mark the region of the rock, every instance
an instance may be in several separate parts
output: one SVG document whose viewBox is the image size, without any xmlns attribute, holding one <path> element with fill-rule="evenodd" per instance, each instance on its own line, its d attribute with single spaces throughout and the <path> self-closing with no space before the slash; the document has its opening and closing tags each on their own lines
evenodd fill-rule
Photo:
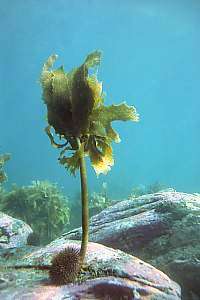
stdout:
<svg viewBox="0 0 200 300">
<path fill-rule="evenodd" d="M 175 274 L 177 278 L 177 280 L 182 282 L 183 287 L 185 286 L 188 288 L 184 291 L 187 295 L 187 299 L 199 299 L 200 289 L 199 285 L 200 283 L 200 260 L 196 259 L 186 259 L 184 260 L 176 260 L 170 263 L 168 266 L 170 273 Z"/>
<path fill-rule="evenodd" d="M 30 226 L 24 222 L 20 220 L 16 219 L 1 212 L 0 213 L 0 249 L 6 249 L 20 247 L 26 245 L 28 236 L 32 233 L 32 230 Z"/>
<path fill-rule="evenodd" d="M 196 294 L 200 297 L 200 289 L 196 292 L 188 281 L 183 281 L 179 273 L 178 268 L 172 268 L 173 263 L 177 261 L 192 261 L 200 258 L 200 194 L 189 194 L 172 191 L 166 191 L 142 196 L 135 199 L 125 200 L 118 203 L 106 209 L 90 219 L 90 240 L 104 244 L 113 248 L 117 248 L 134 255 L 148 262 L 163 271 L 183 286 L 183 288 Z M 64 237 L 70 239 L 81 239 L 81 229 L 79 228 L 66 233 Z M 194 272 L 190 272 L 190 282 L 196 282 L 196 268 Z"/>
<path fill-rule="evenodd" d="M 53 255 L 69 246 L 73 246 L 80 247 L 80 242 L 74 241 L 68 241 L 64 238 L 60 238 L 45 247 L 23 257 L 17 261 L 17 267 L 26 267 L 26 269 L 12 271 L 13 276 L 18 284 L 8 284 L 7 288 L 3 288 L 0 294 L 2 299 L 7 300 L 21 299 L 26 300 L 32 300 L 41 299 L 41 294 L 43 300 L 58 299 L 56 300 L 67 299 L 88 299 L 133 300 L 131 299 L 140 300 L 181 300 L 180 287 L 161 271 L 133 256 L 127 254 L 119 250 L 115 250 L 96 243 L 89 243 L 86 258 L 86 263 L 89 267 L 91 278 L 85 270 L 86 281 L 79 283 L 60 286 L 55 286 L 47 280 L 48 274 L 43 271 L 34 271 L 31 266 L 49 267 Z M 7 269 L 3 272 L 5 278 L 10 278 L 6 272 L 12 272 Z"/>
</svg>

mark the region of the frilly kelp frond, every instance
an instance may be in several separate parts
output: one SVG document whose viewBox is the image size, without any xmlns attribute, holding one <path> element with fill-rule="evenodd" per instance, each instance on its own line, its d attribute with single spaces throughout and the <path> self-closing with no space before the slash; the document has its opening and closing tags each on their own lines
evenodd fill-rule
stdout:
<svg viewBox="0 0 200 300">
<path fill-rule="evenodd" d="M 94 67 L 99 65 L 101 60 L 101 51 L 97 50 L 93 52 L 87 56 L 84 63 L 87 68 L 89 68 Z"/>
<path fill-rule="evenodd" d="M 84 149 L 84 144 L 81 144 L 81 146 L 77 151 L 76 149 L 71 157 L 67 157 L 63 154 L 67 151 L 66 150 L 65 148 L 64 151 L 61 151 L 59 159 L 60 164 L 64 165 L 69 171 L 71 174 L 75 175 L 76 170 L 79 168 L 79 159 L 81 154 Z"/>
<path fill-rule="evenodd" d="M 57 55 L 50 56 L 44 65 L 41 73 L 40 82 L 43 89 L 43 97 L 44 101 L 47 106 L 48 118 L 49 125 L 46 130 L 52 145 L 58 148 L 65 147 L 60 156 L 59 160 L 73 175 L 79 167 L 79 157 L 80 153 L 77 141 L 77 137 L 80 141 L 85 155 L 89 155 L 93 167 L 96 173 L 107 173 L 114 163 L 113 154 L 111 145 L 112 141 L 119 142 L 120 140 L 118 133 L 112 127 L 112 122 L 117 120 L 128 121 L 138 121 L 139 117 L 134 106 L 129 106 L 124 102 L 117 105 L 104 106 L 104 100 L 105 96 L 102 91 L 102 83 L 97 80 L 96 74 L 90 74 L 89 69 L 98 67 L 101 59 L 101 51 L 95 51 L 87 56 L 83 64 L 79 67 L 74 69 L 68 73 L 61 67 L 55 70 L 51 70 L 54 63 L 57 58 Z M 66 143 L 56 143 L 50 129 L 52 126 L 58 136 L 65 139 Z M 66 150 L 72 150 L 72 157 L 65 156 Z"/>
<path fill-rule="evenodd" d="M 88 150 L 91 163 L 97 175 L 101 173 L 107 174 L 106 173 L 112 168 L 110 167 L 114 165 L 113 153 L 112 148 L 110 144 L 110 140 L 107 138 L 103 137 L 91 136 L 88 141 Z"/>
<path fill-rule="evenodd" d="M 98 122 L 102 124 L 102 125 L 105 129 L 107 136 L 111 139 L 116 142 L 119 142 L 120 140 L 118 133 L 112 128 L 111 123 L 112 122 L 117 120 L 126 121 L 130 120 L 131 121 L 137 121 L 139 120 L 139 116 L 136 111 L 135 107 L 131 106 L 128 106 L 125 102 L 118 105 L 105 106 L 103 105 L 99 106 L 96 110 L 95 109 L 92 116 L 93 120 L 93 121 L 98 120 Z"/>
</svg>

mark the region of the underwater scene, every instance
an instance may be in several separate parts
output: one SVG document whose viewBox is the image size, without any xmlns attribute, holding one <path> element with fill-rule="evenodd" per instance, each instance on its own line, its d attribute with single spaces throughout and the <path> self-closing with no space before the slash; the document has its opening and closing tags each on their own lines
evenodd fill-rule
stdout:
<svg viewBox="0 0 200 300">
<path fill-rule="evenodd" d="M 54 1 L 40 0 L 0 0 L 1 45 L 0 50 L 1 80 L 0 127 L 0 300 L 96 300 L 200 300 L 200 112 L 200 0 L 61 0 Z"/>
</svg>

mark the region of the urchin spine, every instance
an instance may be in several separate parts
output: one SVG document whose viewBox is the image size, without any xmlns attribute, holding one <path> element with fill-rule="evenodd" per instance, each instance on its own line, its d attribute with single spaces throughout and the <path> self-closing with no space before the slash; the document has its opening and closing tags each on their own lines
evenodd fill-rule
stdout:
<svg viewBox="0 0 200 300">
<path fill-rule="evenodd" d="M 49 272 L 49 276 L 52 282 L 57 285 L 61 285 L 69 283 L 74 282 L 80 270 L 80 250 L 76 247 L 71 247 L 73 246 L 66 248 L 54 256 L 52 260 L 51 265 Z"/>
</svg>

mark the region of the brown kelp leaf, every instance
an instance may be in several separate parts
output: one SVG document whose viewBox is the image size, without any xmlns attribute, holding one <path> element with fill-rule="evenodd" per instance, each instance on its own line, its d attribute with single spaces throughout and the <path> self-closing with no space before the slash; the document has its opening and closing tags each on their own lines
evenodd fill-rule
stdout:
<svg viewBox="0 0 200 300">
<path fill-rule="evenodd" d="M 76 170 L 79 169 L 80 165 L 80 155 L 82 155 L 84 148 L 84 143 L 82 143 L 79 149 L 75 151 L 71 157 L 68 157 L 64 156 L 64 151 L 62 151 L 60 156 L 59 158 L 59 162 L 67 168 L 71 174 L 75 176 Z"/>
<path fill-rule="evenodd" d="M 92 165 L 97 175 L 97 177 L 100 173 L 107 174 L 108 171 L 110 171 L 111 167 L 114 163 L 114 161 L 112 155 L 112 150 L 111 146 L 106 143 L 104 139 L 104 141 L 98 141 L 94 138 L 96 137 L 90 137 L 88 143 L 88 151 L 91 162 Z"/>
<path fill-rule="evenodd" d="M 101 149 L 102 155 L 103 156 L 105 161 L 111 166 L 114 164 L 113 153 L 111 145 L 109 143 L 108 139 L 97 139 L 96 144 L 97 142 L 97 147 Z"/>
<path fill-rule="evenodd" d="M 83 65 L 82 65 L 74 71 L 72 83 L 72 116 L 74 124 L 75 134 L 77 136 L 88 133 L 89 128 L 90 120 L 89 118 L 92 112 L 95 102 L 97 96 L 97 92 L 96 87 L 98 82 L 94 83 L 90 78 L 88 74 L 88 68 L 90 68 L 98 65 L 100 61 L 100 52 L 96 51 L 87 56 L 87 57 Z M 100 87 L 98 85 L 97 89 Z"/>
<path fill-rule="evenodd" d="M 50 56 L 49 57 L 45 63 L 44 63 L 41 76 L 45 76 L 45 72 L 48 71 L 49 71 L 50 67 L 51 68 L 58 57 L 58 55 L 54 54 L 53 54 Z"/>
<path fill-rule="evenodd" d="M 51 55 L 44 64 L 42 70 L 40 78 L 40 84 L 42 85 L 43 91 L 43 98 L 45 103 L 48 103 L 50 100 L 51 102 L 52 92 L 52 81 L 53 75 L 52 71 L 49 70 L 53 65 L 57 58 L 57 55 L 53 54 L 55 55 Z"/>
<path fill-rule="evenodd" d="M 138 115 L 134 106 L 129 106 L 124 102 L 122 103 L 117 105 L 113 105 L 107 106 L 102 105 L 94 111 L 92 118 L 97 118 L 98 116 L 98 120 L 106 127 L 110 122 L 117 120 L 124 121 L 129 121 L 127 120 L 134 121 L 138 121 L 139 119 L 139 115 Z"/>
<path fill-rule="evenodd" d="M 87 80 L 90 88 L 91 89 L 94 100 L 94 108 L 96 108 L 100 105 L 103 104 L 104 98 L 103 100 L 102 89 L 102 82 L 98 82 L 97 77 L 96 79 L 96 75 L 93 75 L 89 76 Z"/>
<path fill-rule="evenodd" d="M 89 134 L 92 135 L 96 136 L 105 137 L 107 136 L 104 126 L 97 120 L 98 121 L 91 121 L 90 124 Z"/>
<path fill-rule="evenodd" d="M 47 110 L 48 110 L 47 115 L 48 119 L 48 123 L 54 128 L 56 133 L 63 136 L 74 135 L 74 128 L 72 118 L 72 114 L 68 105 L 63 105 L 59 104 L 61 105 L 48 105 Z"/>
<path fill-rule="evenodd" d="M 94 110 L 90 120 L 94 120 L 98 119 L 105 128 L 108 137 L 114 141 L 116 142 L 120 142 L 120 139 L 118 133 L 112 128 L 111 123 L 112 122 L 116 120 L 127 121 L 129 120 L 134 121 L 138 121 L 139 119 L 139 115 L 138 115 L 134 106 L 128 106 L 124 101 L 123 103 L 116 105 L 107 106 L 101 105 L 98 108 Z"/>
<path fill-rule="evenodd" d="M 52 72 L 54 73 L 53 74 L 52 81 L 52 96 L 51 101 L 48 105 L 47 103 L 48 113 L 48 118 L 49 124 L 53 126 L 57 133 L 61 134 L 62 135 L 74 134 L 74 126 L 72 116 L 72 115 L 71 92 L 69 88 L 69 80 L 67 75 L 64 71 L 62 67 Z"/>
<path fill-rule="evenodd" d="M 107 137 L 111 139 L 113 141 L 117 143 L 119 143 L 121 140 L 118 133 L 112 128 L 111 123 L 108 123 L 105 129 L 106 131 Z"/>
<path fill-rule="evenodd" d="M 94 68 L 94 67 L 99 65 L 101 60 L 101 51 L 97 50 L 93 52 L 88 55 L 85 60 L 84 64 L 85 64 L 87 68 Z"/>
<path fill-rule="evenodd" d="M 75 136 L 80 136 L 80 134 L 84 134 L 88 132 L 89 126 L 89 116 L 90 116 L 93 109 L 94 104 L 94 100 L 92 92 L 87 81 L 88 71 L 85 65 L 82 65 L 81 67 L 77 69 L 74 75 L 72 85 L 72 116 L 74 124 L 74 128 Z"/>
<path fill-rule="evenodd" d="M 52 82 L 52 88 L 53 96 L 58 102 L 58 98 L 61 101 L 67 102 L 70 106 L 71 108 L 71 103 L 68 79 L 67 73 L 65 73 L 63 67 L 60 67 L 60 68 L 52 72 L 53 73 Z"/>
<path fill-rule="evenodd" d="M 48 113 L 47 112 L 48 120 L 49 124 L 54 128 L 57 133 L 61 135 L 74 134 L 74 128 L 72 119 L 72 115 L 71 96 L 69 86 L 69 79 L 67 73 L 65 73 L 63 67 L 61 67 L 57 70 L 49 71 L 49 69 L 55 61 L 57 57 L 56 55 L 51 55 L 48 59 L 46 63 L 44 64 L 41 75 L 40 80 L 43 90 L 43 96 L 44 100 L 47 105 L 47 109 Z"/>
</svg>

